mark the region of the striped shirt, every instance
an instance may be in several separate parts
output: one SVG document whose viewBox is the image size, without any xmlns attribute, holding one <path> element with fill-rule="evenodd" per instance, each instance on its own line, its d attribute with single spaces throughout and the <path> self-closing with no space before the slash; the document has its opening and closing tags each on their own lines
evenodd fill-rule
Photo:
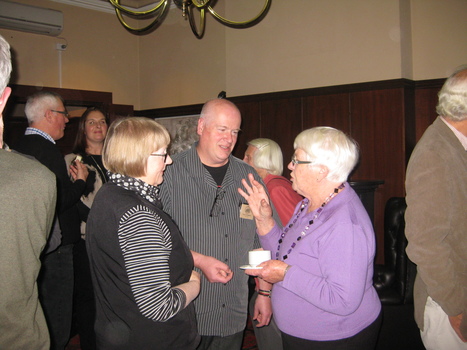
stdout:
<svg viewBox="0 0 467 350">
<path fill-rule="evenodd" d="M 118 238 L 123 255 L 130 285 L 139 309 L 144 316 L 155 321 L 166 321 L 178 313 L 184 307 L 186 300 L 184 292 L 179 289 L 171 287 L 170 280 L 169 259 L 172 246 L 170 233 L 167 226 L 158 215 L 143 205 L 139 205 L 126 212 L 122 217 L 118 231 Z"/>
<path fill-rule="evenodd" d="M 209 216 L 219 189 L 217 184 L 201 162 L 197 153 L 195 144 L 192 148 L 173 157 L 173 164 L 167 168 L 161 188 L 161 198 L 165 210 L 177 224 L 190 249 L 205 255 L 212 256 L 230 266 L 234 273 L 232 280 L 226 284 L 218 283 L 210 283 L 203 277 L 201 292 L 195 303 L 199 334 L 209 336 L 228 336 L 243 330 L 246 323 L 248 299 L 248 276 L 239 269 L 240 266 L 248 263 L 248 251 L 260 247 L 254 220 L 239 217 L 241 205 L 246 203 L 238 192 L 242 179 L 247 177 L 250 172 L 262 183 L 260 178 L 252 167 L 233 156 L 229 156 L 229 166 L 221 186 L 225 194 L 216 202 L 219 206 L 218 215 Z"/>
</svg>

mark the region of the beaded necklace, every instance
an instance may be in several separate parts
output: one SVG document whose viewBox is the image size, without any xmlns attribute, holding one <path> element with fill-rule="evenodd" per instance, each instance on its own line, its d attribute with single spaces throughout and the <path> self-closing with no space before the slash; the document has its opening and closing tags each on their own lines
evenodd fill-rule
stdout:
<svg viewBox="0 0 467 350">
<path fill-rule="evenodd" d="M 281 257 L 283 261 L 287 259 L 289 254 L 290 254 L 300 240 L 307 235 L 307 231 L 318 217 L 319 217 L 325 206 L 334 197 L 346 186 L 343 182 L 341 185 L 334 189 L 332 193 L 328 196 L 317 210 L 313 217 L 304 228 L 288 250 L 286 254 Z M 278 245 L 276 255 L 276 260 L 279 260 L 280 250 L 281 245 L 286 234 L 294 225 L 302 214 L 303 210 L 308 206 L 309 201 L 306 197 L 302 202 L 292 223 L 287 226 L 282 233 L 278 241 Z"/>
</svg>

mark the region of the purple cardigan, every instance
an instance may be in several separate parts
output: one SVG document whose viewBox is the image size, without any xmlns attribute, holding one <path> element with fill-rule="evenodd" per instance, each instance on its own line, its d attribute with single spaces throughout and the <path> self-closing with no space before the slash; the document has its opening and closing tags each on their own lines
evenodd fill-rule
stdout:
<svg viewBox="0 0 467 350">
<path fill-rule="evenodd" d="M 373 227 L 366 211 L 354 190 L 346 183 L 345 189 L 327 204 L 320 215 L 307 231 L 307 235 L 298 242 L 286 260 L 291 267 L 288 271 L 284 280 L 273 285 L 272 302 L 275 319 L 280 330 L 287 334 L 304 339 L 321 341 L 342 339 L 353 336 L 371 324 L 379 315 L 381 308 L 380 300 L 372 284 L 373 272 L 373 262 L 375 254 L 375 237 Z M 280 247 L 280 259 L 286 253 L 311 218 L 315 215 L 315 211 L 307 214 L 305 208 L 297 221 L 285 236 Z M 276 225 L 267 235 L 260 237 L 263 248 L 271 251 L 274 258 L 278 247 L 278 240 L 283 230 Z M 296 218 L 299 202 L 290 223 Z"/>
</svg>

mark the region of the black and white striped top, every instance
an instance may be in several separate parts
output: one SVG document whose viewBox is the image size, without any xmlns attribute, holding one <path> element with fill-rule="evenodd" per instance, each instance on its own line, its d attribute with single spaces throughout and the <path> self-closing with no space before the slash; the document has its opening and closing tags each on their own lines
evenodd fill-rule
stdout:
<svg viewBox="0 0 467 350">
<path fill-rule="evenodd" d="M 185 294 L 180 289 L 172 288 L 170 281 L 169 259 L 172 245 L 170 233 L 167 226 L 160 217 L 147 207 L 138 205 L 125 213 L 121 219 L 118 231 L 118 236 L 131 288 L 138 306 L 142 314 L 149 319 L 157 321 L 166 321 L 178 313 L 184 307 L 186 300 Z"/>
</svg>

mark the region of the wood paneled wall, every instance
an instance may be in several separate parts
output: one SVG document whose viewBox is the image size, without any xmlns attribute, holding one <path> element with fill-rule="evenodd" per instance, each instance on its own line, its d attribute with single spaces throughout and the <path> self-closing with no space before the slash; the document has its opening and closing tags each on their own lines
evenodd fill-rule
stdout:
<svg viewBox="0 0 467 350">
<path fill-rule="evenodd" d="M 284 155 L 284 175 L 289 176 L 287 165 L 293 153 L 293 142 L 298 133 L 305 129 L 317 126 L 331 126 L 346 132 L 356 140 L 360 147 L 360 162 L 351 176 L 352 181 L 367 180 L 383 180 L 384 184 L 377 189 L 375 195 L 375 228 L 378 248 L 376 261 L 380 263 L 384 262 L 383 250 L 384 220 L 384 206 L 389 197 L 405 195 L 404 185 L 406 165 L 415 143 L 421 136 L 426 128 L 436 117 L 437 92 L 444 80 L 433 80 L 421 82 L 415 82 L 403 79 L 393 80 L 263 94 L 228 98 L 237 104 L 242 114 L 242 129 L 234 155 L 242 159 L 248 140 L 260 137 L 271 138 L 280 144 Z M 136 114 L 153 118 L 196 114 L 200 112 L 202 105 L 178 107 L 140 111 Z"/>
<path fill-rule="evenodd" d="M 233 154 L 242 159 L 249 140 L 260 137 L 271 138 L 280 144 L 284 155 L 284 175 L 289 176 L 288 163 L 293 153 L 293 142 L 298 133 L 305 129 L 317 126 L 330 126 L 340 129 L 354 138 L 360 146 L 360 162 L 351 176 L 351 181 L 372 180 L 383 180 L 384 184 L 377 189 L 375 195 L 374 221 L 378 247 L 376 262 L 383 264 L 384 206 L 389 197 L 405 195 L 404 186 L 406 165 L 415 144 L 436 117 L 437 94 L 445 79 L 428 80 L 416 82 L 404 79 L 393 80 L 316 88 L 236 97 L 228 98 L 239 106 L 242 116 L 242 130 Z M 43 89 L 57 92 L 64 98 L 67 105 L 82 106 L 99 106 L 108 111 L 113 120 L 116 116 L 135 115 L 156 118 L 199 114 L 202 108 L 201 104 L 132 112 L 134 107 L 125 105 L 112 105 L 112 93 L 43 87 Z M 27 124 L 26 120 L 9 116 L 9 112 L 19 103 L 24 103 L 29 95 L 37 90 L 31 86 L 12 85 L 13 92 L 4 115 L 6 141 L 11 144 L 22 134 Z M 76 123 L 70 123 L 64 137 L 59 143 L 64 153 L 69 153 L 76 133 Z"/>
</svg>

